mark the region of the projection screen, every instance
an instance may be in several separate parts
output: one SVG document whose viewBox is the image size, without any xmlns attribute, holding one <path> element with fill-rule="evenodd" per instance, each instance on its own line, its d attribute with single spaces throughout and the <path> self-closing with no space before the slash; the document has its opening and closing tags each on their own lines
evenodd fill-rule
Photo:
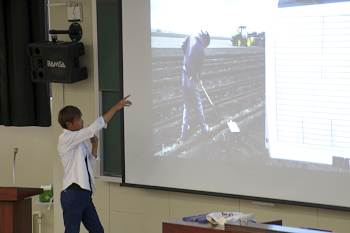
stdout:
<svg viewBox="0 0 350 233">
<path fill-rule="evenodd" d="M 232 195 L 238 197 L 257 198 L 349 209 L 350 109 L 350 1 L 304 0 L 219 0 L 215 1 L 195 0 L 122 0 L 123 51 L 123 82 L 125 95 L 130 94 L 133 105 L 124 111 L 125 131 L 125 159 L 123 184 L 135 185 Z M 205 49 L 202 38 L 206 31 L 210 36 L 210 43 Z M 196 75 L 190 74 L 190 61 L 198 68 Z M 196 60 L 203 49 L 205 56 L 201 63 Z M 186 51 L 193 45 L 200 46 Z"/>
</svg>

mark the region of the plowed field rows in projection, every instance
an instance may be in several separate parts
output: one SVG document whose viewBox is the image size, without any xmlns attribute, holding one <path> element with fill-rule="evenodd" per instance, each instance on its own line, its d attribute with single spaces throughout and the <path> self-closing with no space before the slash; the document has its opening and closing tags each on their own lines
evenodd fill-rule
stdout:
<svg viewBox="0 0 350 233">
<path fill-rule="evenodd" d="M 192 158 L 206 157 L 208 159 L 227 159 L 229 155 L 234 160 L 246 161 L 251 160 L 258 162 L 266 161 L 267 153 L 264 147 L 265 133 L 265 55 L 264 48 L 249 48 L 217 49 L 207 49 L 202 74 L 203 85 L 211 100 L 215 107 L 213 107 L 206 96 L 204 91 L 200 90 L 204 113 L 207 122 L 211 129 L 206 135 L 201 135 L 194 116 L 192 120 L 191 129 L 191 137 L 186 141 L 180 141 L 183 108 L 182 85 L 182 68 L 183 56 L 180 49 L 153 49 L 152 71 L 153 83 L 153 108 L 155 120 L 154 125 L 154 142 L 155 154 L 159 156 L 170 156 Z M 226 123 L 231 120 L 236 122 L 241 131 L 237 133 L 231 133 Z"/>
</svg>

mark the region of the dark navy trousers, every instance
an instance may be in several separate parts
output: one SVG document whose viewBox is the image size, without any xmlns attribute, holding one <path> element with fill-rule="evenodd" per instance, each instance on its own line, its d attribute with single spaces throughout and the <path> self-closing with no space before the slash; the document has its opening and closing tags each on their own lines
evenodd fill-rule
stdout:
<svg viewBox="0 0 350 233">
<path fill-rule="evenodd" d="M 77 233 L 80 231 L 80 227 L 81 221 L 87 230 L 91 233 L 102 233 L 104 232 L 103 228 L 101 224 L 91 197 L 91 191 L 87 190 L 75 190 L 67 189 L 62 191 L 60 199 L 63 212 L 63 217 L 65 228 L 65 233 Z"/>
<path fill-rule="evenodd" d="M 207 126 L 208 127 L 205 121 L 202 104 L 200 97 L 199 90 L 199 85 L 200 85 L 198 80 L 196 76 L 191 78 L 183 69 L 182 76 L 183 94 L 184 100 L 183 121 L 182 126 L 182 130 L 181 137 L 184 138 L 188 132 L 190 128 L 190 118 L 189 120 L 191 108 L 195 110 L 194 111 L 197 117 L 197 122 L 200 126 L 201 130 L 206 130 Z"/>
</svg>

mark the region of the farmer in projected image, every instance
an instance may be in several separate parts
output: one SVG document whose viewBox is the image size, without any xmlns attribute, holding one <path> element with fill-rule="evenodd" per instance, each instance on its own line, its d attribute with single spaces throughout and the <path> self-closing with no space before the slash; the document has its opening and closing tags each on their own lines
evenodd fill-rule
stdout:
<svg viewBox="0 0 350 233">
<path fill-rule="evenodd" d="M 200 125 L 200 131 L 201 133 L 209 131 L 209 127 L 206 123 L 203 111 L 202 103 L 200 98 L 199 89 L 200 85 L 202 85 L 201 72 L 203 65 L 205 54 L 205 48 L 207 48 L 210 42 L 210 36 L 208 32 L 204 32 L 200 31 L 202 32 L 195 35 L 187 36 L 182 43 L 181 47 L 184 54 L 183 68 L 182 75 L 182 81 L 184 102 L 183 119 L 181 137 L 182 140 L 186 140 L 189 138 L 191 110 L 194 109 L 194 112 L 197 118 L 193 118 L 192 122 Z"/>
</svg>

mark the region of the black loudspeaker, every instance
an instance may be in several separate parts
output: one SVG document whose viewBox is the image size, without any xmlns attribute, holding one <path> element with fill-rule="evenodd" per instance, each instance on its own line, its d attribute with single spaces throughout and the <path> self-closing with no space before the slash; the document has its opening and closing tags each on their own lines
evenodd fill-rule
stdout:
<svg viewBox="0 0 350 233">
<path fill-rule="evenodd" d="M 48 41 L 41 42 L 33 43 L 28 45 L 28 53 L 30 57 L 31 67 L 31 74 L 33 82 L 42 82 L 49 83 L 47 82 L 60 83 L 72 83 L 86 79 L 87 79 L 88 75 L 86 68 L 80 68 L 79 59 L 80 56 L 84 55 L 84 44 L 81 42 L 59 42 L 55 43 Z"/>
</svg>

